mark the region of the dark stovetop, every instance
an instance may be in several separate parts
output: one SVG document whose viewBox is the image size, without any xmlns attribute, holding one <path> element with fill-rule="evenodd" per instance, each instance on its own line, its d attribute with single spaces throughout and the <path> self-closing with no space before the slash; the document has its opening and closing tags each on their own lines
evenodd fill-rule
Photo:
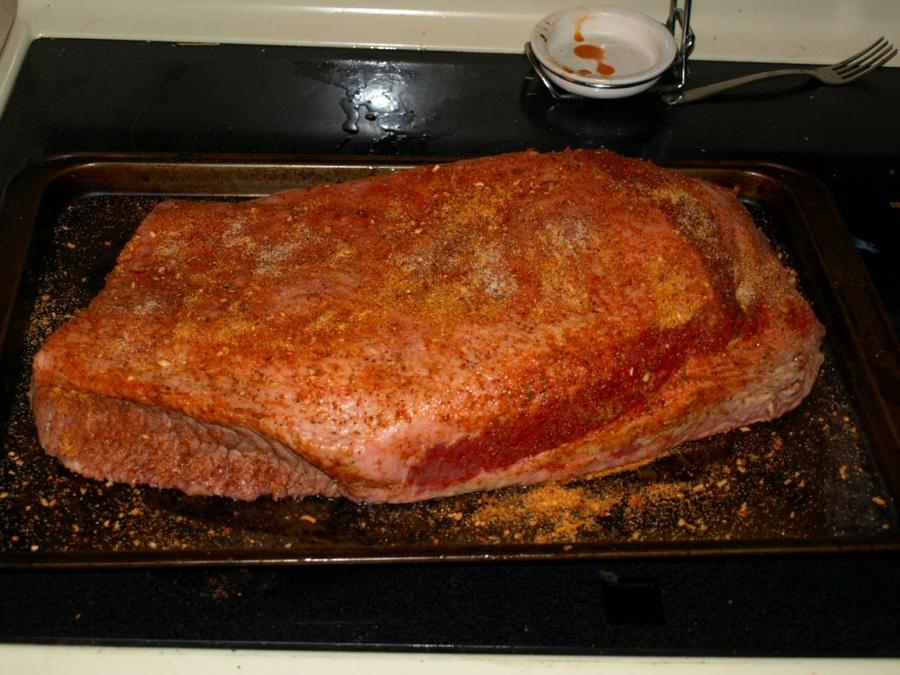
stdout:
<svg viewBox="0 0 900 675">
<path fill-rule="evenodd" d="M 782 162 L 814 174 L 832 190 L 895 327 L 900 325 L 900 288 L 893 269 L 900 251 L 900 70 L 883 70 L 849 87 L 826 87 L 785 80 L 686 107 L 668 109 L 651 94 L 613 102 L 586 101 L 553 103 L 529 77 L 525 56 L 241 46 L 187 46 L 140 42 L 40 40 L 32 44 L 0 124 L 0 186 L 22 167 L 55 154 L 92 151 L 346 155 L 473 156 L 529 148 L 600 147 L 651 159 L 746 159 Z M 747 557 L 552 563 L 22 571 L 1 571 L 0 640 L 22 641 L 537 651 L 649 654 L 900 655 L 900 590 L 897 555 L 833 554 L 804 557 Z M 759 66 L 698 61 L 693 67 L 694 84 L 744 73 Z"/>
</svg>

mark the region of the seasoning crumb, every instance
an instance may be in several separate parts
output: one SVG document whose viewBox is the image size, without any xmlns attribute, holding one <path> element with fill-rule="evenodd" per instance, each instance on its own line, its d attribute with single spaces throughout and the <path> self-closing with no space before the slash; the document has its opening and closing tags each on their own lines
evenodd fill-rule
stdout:
<svg viewBox="0 0 900 675">
<path fill-rule="evenodd" d="M 877 505 L 881 507 L 886 507 L 887 503 L 885 499 L 879 496 L 877 496 L 872 498 L 872 502 Z"/>
<path fill-rule="evenodd" d="M 842 480 L 846 481 L 849 477 L 849 467 L 846 465 L 841 465 L 839 469 L 839 474 Z"/>
<path fill-rule="evenodd" d="M 300 520 L 306 521 L 315 524 L 317 521 L 315 517 L 308 514 L 304 514 L 300 516 Z"/>
<path fill-rule="evenodd" d="M 747 433 L 751 431 L 751 428 L 748 426 L 742 426 L 738 429 L 742 432 Z"/>
</svg>

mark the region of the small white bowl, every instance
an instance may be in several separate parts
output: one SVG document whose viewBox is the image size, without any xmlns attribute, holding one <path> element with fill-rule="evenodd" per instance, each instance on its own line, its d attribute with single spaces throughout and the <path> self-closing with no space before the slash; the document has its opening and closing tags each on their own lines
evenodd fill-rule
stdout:
<svg viewBox="0 0 900 675">
<path fill-rule="evenodd" d="M 542 19 L 533 29 L 530 39 L 531 49 L 550 80 L 562 89 L 578 95 L 594 98 L 620 98 L 634 95 L 652 87 L 672 64 L 677 52 L 676 42 L 671 32 L 662 24 L 642 13 L 624 8 L 583 6 L 575 9 L 557 11 Z M 593 57 L 585 58 L 585 51 L 594 52 Z"/>
</svg>

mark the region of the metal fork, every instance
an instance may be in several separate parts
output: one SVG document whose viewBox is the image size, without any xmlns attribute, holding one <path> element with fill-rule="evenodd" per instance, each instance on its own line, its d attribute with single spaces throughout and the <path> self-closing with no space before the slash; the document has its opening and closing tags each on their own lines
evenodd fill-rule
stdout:
<svg viewBox="0 0 900 675">
<path fill-rule="evenodd" d="M 842 85 L 853 81 L 880 67 L 897 55 L 897 49 L 883 37 L 858 53 L 838 63 L 829 66 L 779 69 L 761 72 L 691 89 L 663 94 L 662 99 L 670 105 L 677 105 L 696 101 L 754 82 L 766 79 L 791 75 L 804 75 L 812 77 L 828 85 Z"/>
</svg>

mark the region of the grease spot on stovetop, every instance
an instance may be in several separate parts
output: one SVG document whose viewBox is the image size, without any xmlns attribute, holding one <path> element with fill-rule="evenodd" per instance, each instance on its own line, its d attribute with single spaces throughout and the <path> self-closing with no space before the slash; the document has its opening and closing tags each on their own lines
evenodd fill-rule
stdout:
<svg viewBox="0 0 900 675">
<path fill-rule="evenodd" d="M 341 126 L 345 133 L 353 135 L 360 133 L 360 124 L 370 123 L 374 135 L 387 135 L 399 132 L 407 134 L 418 122 L 411 96 L 411 88 L 408 80 L 409 74 L 396 66 L 386 62 L 375 63 L 323 64 L 327 69 L 314 79 L 339 88 L 345 93 L 339 103 L 344 119 Z"/>
<path fill-rule="evenodd" d="M 377 75 L 360 86 L 345 89 L 345 95 L 340 104 L 346 118 L 342 126 L 343 131 L 350 134 L 358 133 L 361 119 L 376 123 L 377 128 L 383 133 L 394 133 L 409 127 L 414 122 L 415 112 L 408 106 L 404 96 L 405 86 L 404 80 L 393 73 Z"/>
</svg>

